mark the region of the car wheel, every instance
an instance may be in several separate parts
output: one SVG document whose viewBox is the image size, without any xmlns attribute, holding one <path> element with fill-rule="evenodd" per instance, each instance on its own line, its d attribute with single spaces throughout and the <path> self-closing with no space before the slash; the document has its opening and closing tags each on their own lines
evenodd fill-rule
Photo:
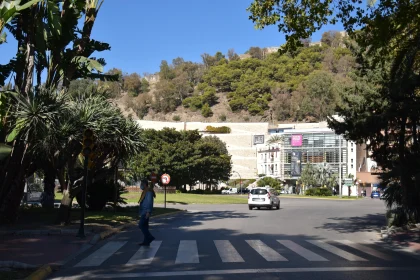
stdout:
<svg viewBox="0 0 420 280">
<path fill-rule="evenodd" d="M 253 207 L 251 206 L 249 206 L 249 210 L 253 210 Z"/>
<path fill-rule="evenodd" d="M 273 210 L 274 208 L 274 204 L 272 203 L 269 208 L 269 210 Z"/>
<path fill-rule="evenodd" d="M 280 202 L 279 202 L 276 207 L 278 211 L 280 208 Z"/>
<path fill-rule="evenodd" d="M 260 207 L 257 207 L 258 210 L 260 210 Z"/>
</svg>

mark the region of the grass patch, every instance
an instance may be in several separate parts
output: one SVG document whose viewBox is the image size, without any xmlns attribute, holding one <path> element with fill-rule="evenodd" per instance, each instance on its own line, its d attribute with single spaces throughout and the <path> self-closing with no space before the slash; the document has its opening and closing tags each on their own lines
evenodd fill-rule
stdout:
<svg viewBox="0 0 420 280">
<path fill-rule="evenodd" d="M 71 214 L 71 224 L 66 226 L 60 225 L 56 225 L 55 221 L 58 215 L 59 210 L 58 208 L 48 209 L 37 207 L 29 207 L 20 209 L 18 221 L 12 225 L 2 226 L 1 229 L 8 230 L 12 229 L 17 230 L 53 229 L 70 228 L 77 229 L 79 225 L 81 209 L 72 209 Z M 118 208 L 116 212 L 111 208 L 104 209 L 103 211 L 85 211 L 85 225 L 96 229 L 100 231 L 102 228 L 119 226 L 126 223 L 138 220 L 138 206 L 132 206 L 130 207 L 124 207 Z M 180 211 L 181 210 L 170 208 L 163 208 L 155 207 L 153 211 L 153 216 L 168 213 Z"/>
<path fill-rule="evenodd" d="M 178 194 L 167 194 L 166 199 L 167 203 L 188 204 L 247 204 L 248 195 L 217 195 L 207 194 L 203 195 L 199 194 L 180 193 Z M 126 198 L 126 202 L 137 203 L 141 193 L 129 193 L 123 194 L 123 197 Z M 160 204 L 164 203 L 164 193 L 157 193 L 154 203 Z"/>
<path fill-rule="evenodd" d="M 0 270 L 0 279 L 5 280 L 25 279 L 31 274 L 38 269 L 36 268 L 32 268 L 34 269 L 14 269 L 6 270 L 4 271 Z"/>
</svg>

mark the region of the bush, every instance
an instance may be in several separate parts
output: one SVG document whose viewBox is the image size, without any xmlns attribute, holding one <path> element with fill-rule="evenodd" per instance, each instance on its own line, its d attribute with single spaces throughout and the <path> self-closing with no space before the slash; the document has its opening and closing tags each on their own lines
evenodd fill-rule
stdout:
<svg viewBox="0 0 420 280">
<path fill-rule="evenodd" d="M 312 196 L 332 196 L 332 191 L 328 188 L 311 188 L 305 191 L 305 195 Z"/>
<path fill-rule="evenodd" d="M 173 115 L 173 119 L 172 117 L 173 121 L 177 121 L 177 122 L 181 120 L 180 116 L 179 115 L 175 115 L 174 117 Z"/>
<path fill-rule="evenodd" d="M 219 127 L 207 126 L 206 128 L 206 132 L 216 133 L 225 134 L 230 133 L 231 131 L 230 127 L 224 126 Z"/>
<path fill-rule="evenodd" d="M 176 192 L 174 193 L 178 194 L 182 193 L 182 190 L 176 190 Z"/>
<path fill-rule="evenodd" d="M 226 121 L 227 118 L 225 114 L 223 114 L 219 116 L 219 120 L 223 122 Z"/>
</svg>

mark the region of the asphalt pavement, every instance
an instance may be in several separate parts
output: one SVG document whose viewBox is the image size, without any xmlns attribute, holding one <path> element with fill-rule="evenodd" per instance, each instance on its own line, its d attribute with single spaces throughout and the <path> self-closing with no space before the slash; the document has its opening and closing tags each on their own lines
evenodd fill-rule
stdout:
<svg viewBox="0 0 420 280">
<path fill-rule="evenodd" d="M 210 280 L 223 279 L 323 279 L 370 279 L 395 279 L 401 277 L 405 279 L 420 279 L 420 256 L 395 251 L 380 242 L 379 230 L 385 223 L 384 213 L 385 209 L 383 201 L 367 199 L 352 201 L 342 201 L 287 198 L 281 198 L 281 210 L 248 210 L 247 205 L 168 205 L 168 207 L 175 207 L 188 210 L 187 212 L 173 216 L 157 218 L 150 222 L 151 232 L 157 238 L 148 249 L 137 245 L 143 239 L 139 229 L 134 227 L 101 242 L 65 265 L 61 270 L 52 275 L 50 279 L 202 279 Z"/>
</svg>

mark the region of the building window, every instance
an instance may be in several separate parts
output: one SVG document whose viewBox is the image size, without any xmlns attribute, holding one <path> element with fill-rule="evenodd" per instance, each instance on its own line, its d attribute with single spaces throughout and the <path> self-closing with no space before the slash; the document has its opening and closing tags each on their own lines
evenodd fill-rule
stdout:
<svg viewBox="0 0 420 280">
<path fill-rule="evenodd" d="M 353 157 L 351 160 L 351 163 L 353 163 Z"/>
<path fill-rule="evenodd" d="M 351 164 L 351 168 L 353 169 L 353 164 Z"/>
<path fill-rule="evenodd" d="M 351 148 L 351 152 L 353 152 L 353 148 Z"/>
</svg>

